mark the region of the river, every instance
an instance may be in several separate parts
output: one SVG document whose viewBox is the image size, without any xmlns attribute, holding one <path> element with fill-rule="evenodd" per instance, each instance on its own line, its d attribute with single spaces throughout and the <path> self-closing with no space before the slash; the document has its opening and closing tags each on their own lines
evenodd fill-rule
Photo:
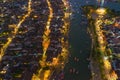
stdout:
<svg viewBox="0 0 120 80">
<path fill-rule="evenodd" d="M 87 58 L 89 58 L 91 47 L 91 41 L 90 36 L 87 32 L 87 27 L 88 27 L 87 23 L 87 19 L 84 15 L 83 17 L 83 12 L 80 7 L 84 5 L 96 5 L 96 0 L 69 0 L 72 6 L 73 10 L 73 20 L 72 18 L 71 23 L 69 35 L 69 43 L 71 47 L 70 49 L 70 53 L 71 57 L 70 56 L 69 61 L 66 65 L 65 70 L 65 80 L 90 80 L 91 76 L 90 69 L 88 68 L 89 62 L 88 60 L 87 62 Z M 105 3 L 104 5 L 106 8 L 106 6 L 112 9 L 116 9 L 116 7 L 120 7 L 120 5 L 117 3 L 112 4 L 110 1 L 109 3 Z M 75 58 L 79 59 L 79 61 L 76 61 Z M 115 6 L 113 8 L 113 5 L 117 5 Z M 118 11 L 120 8 L 117 8 Z M 77 73 L 79 74 L 76 74 Z"/>
<path fill-rule="evenodd" d="M 91 76 L 90 75 L 90 69 L 88 67 L 89 61 L 88 63 L 87 58 L 89 58 L 91 46 L 91 40 L 89 34 L 87 32 L 87 18 L 81 14 L 83 14 L 83 13 L 80 7 L 82 5 L 87 2 L 85 0 L 81 1 L 83 0 L 70 0 L 73 10 L 73 20 L 72 18 L 71 23 L 69 35 L 69 42 L 71 46 L 70 51 L 71 58 L 70 56 L 69 61 L 65 68 L 65 80 L 89 80 Z M 73 73 L 69 71 L 72 70 L 70 71 L 75 70 L 75 72 Z M 80 59 L 77 61 L 75 61 L 75 58 Z M 86 3 L 92 4 L 90 1 L 90 3 L 88 2 Z M 76 74 L 77 73 L 79 74 Z"/>
</svg>

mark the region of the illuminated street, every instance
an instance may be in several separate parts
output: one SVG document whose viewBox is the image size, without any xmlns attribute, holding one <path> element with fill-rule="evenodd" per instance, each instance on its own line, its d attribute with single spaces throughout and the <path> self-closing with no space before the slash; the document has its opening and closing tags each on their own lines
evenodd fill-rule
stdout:
<svg viewBox="0 0 120 80">
<path fill-rule="evenodd" d="M 99 51 L 100 50 L 103 56 L 102 55 L 103 59 L 104 69 L 104 74 L 107 80 L 109 80 L 113 78 L 113 80 L 117 80 L 117 76 L 113 77 L 110 76 L 110 72 L 112 69 L 110 61 L 107 59 L 105 59 L 106 53 L 106 41 L 104 40 L 104 36 L 101 29 L 100 28 L 104 26 L 100 26 L 103 24 L 104 20 L 103 21 L 104 15 L 106 15 L 107 14 L 106 9 L 102 8 L 99 9 L 97 9 L 96 12 L 98 14 L 98 18 L 96 18 L 95 27 L 96 25 L 96 33 L 98 37 L 99 47 L 100 45 L 99 49 L 100 47 Z"/>
<path fill-rule="evenodd" d="M 21 25 L 30 14 L 31 12 L 31 0 L 29 0 L 28 3 L 28 13 L 23 16 L 21 20 L 20 20 L 18 24 L 14 25 L 13 24 L 14 30 L 12 34 L 12 36 L 7 38 L 8 40 L 1 49 L 0 52 L 0 62 L 2 58 L 2 57 L 4 54 L 7 48 L 15 37 L 18 32 L 18 30 Z"/>
<path fill-rule="evenodd" d="M 25 7 L 24 3 L 23 5 L 22 3 L 23 9 L 27 9 L 28 12 L 25 14 L 26 13 L 21 14 L 24 16 L 22 18 L 19 14 L 18 18 L 20 18 L 19 22 L 18 23 L 14 25 L 10 25 L 10 28 L 14 28 L 12 32 L 11 30 L 10 37 L 8 35 L 7 41 L 3 46 L 1 49 L 1 63 L 4 63 L 4 59 L 7 61 L 5 57 L 9 55 L 9 56 L 13 55 L 14 56 L 8 59 L 11 59 L 13 63 L 14 62 L 12 66 L 11 67 L 8 61 L 7 66 L 5 66 L 1 67 L 1 71 L 0 72 L 2 76 L 1 79 L 9 78 L 16 79 L 21 79 L 30 80 L 30 78 L 33 80 L 49 80 L 50 76 L 55 72 L 54 68 L 60 69 L 59 70 L 63 69 L 68 55 L 68 41 L 64 42 L 64 37 L 62 36 L 67 36 L 68 32 L 69 22 L 67 21 L 70 15 L 70 12 L 62 10 L 65 9 L 63 8 L 69 9 L 69 5 L 67 0 L 65 0 L 58 2 L 58 5 L 55 5 L 55 2 L 50 0 L 43 1 L 42 5 L 39 0 L 31 1 L 33 0 L 28 0 L 28 7 Z M 38 7 L 40 3 L 40 6 L 45 8 L 46 6 L 46 10 L 42 9 L 40 10 L 40 14 L 42 14 L 44 15 L 42 16 L 38 14 L 37 5 Z M 15 44 L 22 45 L 19 43 L 17 42 L 20 42 L 25 45 L 28 46 L 26 45 L 30 44 L 29 47 L 24 47 L 23 51 L 22 49 L 21 51 L 22 47 L 18 46 Z M 26 59 L 21 59 L 20 60 L 21 56 L 25 56 L 29 58 L 28 60 Z M 9 68 L 4 70 L 4 67 L 16 68 L 16 70 L 12 69 L 10 70 Z M 59 56 L 63 57 L 62 63 L 60 60 L 59 62 Z M 58 9 L 60 14 L 57 14 L 57 12 L 54 6 Z M 29 68 L 27 68 L 27 66 L 33 64 L 34 62 L 34 65 Z M 36 44 L 36 48 L 33 48 L 32 48 L 34 44 Z M 32 32 L 33 28 L 36 32 L 37 31 L 37 33 Z M 19 1 L 15 1 L 13 0 L 13 2 L 20 3 Z M 12 75 L 11 73 L 10 75 L 9 71 L 13 71 Z M 28 72 L 30 76 L 28 77 L 27 78 L 27 74 Z M 40 28 L 37 29 L 37 25 L 42 28 Z M 31 41 L 32 39 L 36 41 L 35 42 Z M 8 78 L 4 76 L 8 75 L 9 74 Z M 52 26 L 54 26 L 57 28 L 52 28 Z M 8 51 L 10 51 L 12 52 L 8 54 Z M 11 46 L 15 47 L 16 46 L 16 48 L 12 48 Z M 15 71 L 20 70 L 18 73 Z M 38 20 L 38 22 L 35 22 L 35 20 Z M 26 36 L 29 35 L 29 37 L 23 37 Z M 55 40 L 58 43 L 54 43 Z M 64 30 L 61 29 L 63 26 Z M 6 2 L 4 3 L 10 3 L 8 2 L 4 1 Z M 52 47 L 52 45 L 54 46 L 55 44 L 55 47 Z M 24 62 L 19 62 L 21 60 Z M 34 36 L 37 36 L 35 39 Z M 31 63 L 31 59 L 33 60 Z M 48 14 L 43 14 L 45 13 L 47 13 Z M 43 31 L 43 33 L 41 32 L 40 31 Z M 25 42 L 21 41 L 24 40 Z M 64 8 L 62 7 L 63 5 L 64 7 Z M 56 32 L 56 33 L 54 32 L 55 30 Z M 63 35 L 61 34 L 62 32 L 63 34 Z M 22 39 L 22 40 L 20 39 L 21 37 Z M 33 49 L 31 50 L 30 50 L 31 48 Z M 30 69 L 30 71 L 27 70 Z M 35 23 L 32 22 L 34 21 Z M 56 22 L 57 24 L 54 23 Z M 57 48 L 58 46 L 58 50 Z M 52 53 L 51 51 L 52 49 Z M 26 52 L 27 50 L 27 54 Z M 29 51 L 29 55 L 28 53 Z"/>
</svg>

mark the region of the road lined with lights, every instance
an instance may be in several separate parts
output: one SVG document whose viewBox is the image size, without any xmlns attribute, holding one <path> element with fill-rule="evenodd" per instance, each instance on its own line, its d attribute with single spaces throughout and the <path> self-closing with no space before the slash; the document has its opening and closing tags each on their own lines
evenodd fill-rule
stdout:
<svg viewBox="0 0 120 80">
<path fill-rule="evenodd" d="M 60 63 L 59 62 L 59 57 L 61 55 L 62 57 L 63 55 L 64 59 L 65 60 L 66 60 L 68 56 L 68 44 L 67 40 L 65 43 L 64 38 L 60 38 L 60 39 L 62 46 L 62 51 L 61 51 L 60 55 L 59 54 L 57 57 L 53 57 L 52 59 L 53 61 L 49 63 L 50 62 L 46 62 L 46 58 L 50 56 L 46 56 L 46 52 L 50 43 L 51 40 L 49 39 L 49 35 L 51 31 L 50 32 L 49 26 L 50 28 L 51 21 L 53 17 L 53 10 L 51 5 L 50 0 L 47 0 L 48 7 L 49 9 L 49 13 L 48 20 L 46 25 L 46 29 L 44 33 L 46 35 L 43 35 L 43 40 L 44 38 L 43 43 L 43 51 L 42 60 L 40 60 L 40 62 L 41 68 L 39 70 L 37 75 L 33 75 L 32 80 L 38 80 L 36 79 L 41 80 L 49 80 L 51 76 L 54 71 L 54 70 L 51 69 L 43 71 L 43 69 L 46 65 L 49 66 L 54 66 L 52 67 L 58 66 L 58 65 L 62 67 L 63 70 L 65 64 L 64 62 Z M 62 33 L 67 36 L 68 33 L 69 23 L 67 19 L 68 19 L 71 13 L 66 11 L 64 11 L 64 17 L 62 19 L 64 23 L 64 25 L 62 26 L 64 29 L 65 30 L 61 30 L 61 34 Z M 69 8 L 69 5 L 67 0 L 62 0 L 64 7 L 65 5 L 66 10 L 70 9 Z M 40 76 L 41 75 L 43 76 Z"/>
<path fill-rule="evenodd" d="M 104 22 L 102 21 L 103 17 L 106 14 L 104 9 L 101 9 L 101 8 L 96 10 L 97 13 L 98 13 L 98 18 L 96 18 L 95 27 L 96 28 L 96 33 L 98 37 L 98 41 L 99 43 L 98 44 L 99 44 L 99 49 L 101 51 L 102 55 L 104 55 L 104 56 L 102 56 L 103 58 L 104 59 L 104 57 L 106 54 L 105 54 L 105 48 L 106 48 L 105 42 L 103 38 L 104 38 L 104 35 L 102 34 L 102 32 L 100 28 L 102 27 L 102 23 Z M 107 68 L 105 70 L 106 75 L 108 75 L 108 73 L 106 73 L 106 71 L 108 71 L 111 70 L 111 65 L 110 64 L 107 64 L 105 65 L 105 64 L 107 62 L 107 63 L 111 63 L 108 60 L 103 60 L 104 65 Z M 110 69 L 108 70 L 108 69 Z M 106 78 L 108 78 L 106 77 Z M 109 68 L 108 67 L 109 67 Z M 107 69 L 108 68 L 108 69 Z"/>
<path fill-rule="evenodd" d="M 48 5 L 49 10 L 48 21 L 46 23 L 46 27 L 44 32 L 42 46 L 43 44 L 43 51 L 42 60 L 39 61 L 39 62 L 41 66 L 42 67 L 38 70 L 38 74 L 36 75 L 37 76 L 33 75 L 34 79 L 33 77 L 32 80 L 38 80 L 36 79 L 43 80 L 48 80 L 48 78 L 50 74 L 50 70 L 48 70 L 44 72 L 41 71 L 43 71 L 43 67 L 47 66 L 46 65 L 46 59 L 47 55 L 46 57 L 46 52 L 50 43 L 50 41 L 49 37 L 50 31 L 49 26 L 50 28 L 51 21 L 53 17 L 53 10 L 51 5 L 50 0 L 46 0 L 46 1 Z M 41 73 L 43 75 L 44 76 L 40 77 Z"/>
<path fill-rule="evenodd" d="M 66 62 L 68 58 L 69 53 L 68 48 L 68 41 L 64 41 L 64 38 L 60 38 L 60 39 L 62 46 L 62 51 L 61 52 L 60 55 L 58 55 L 57 58 L 52 59 L 54 60 L 52 64 L 55 66 L 59 65 L 60 67 L 61 65 L 61 69 L 59 70 L 63 70 L 65 66 Z M 68 2 L 68 0 L 62 0 L 63 3 L 65 7 L 66 12 L 65 10 L 64 13 L 64 18 L 63 16 L 62 20 L 64 23 L 63 27 L 62 25 L 63 29 L 61 30 L 61 34 L 62 33 L 66 36 L 68 36 L 68 34 L 70 23 L 69 23 L 71 12 L 69 10 L 70 6 Z M 63 55 L 64 62 L 59 63 L 59 57 L 61 54 L 62 57 Z M 52 78 L 50 77 L 50 80 L 55 78 L 54 76 L 53 78 L 54 74 L 53 76 L 52 75 L 53 73 L 56 74 L 56 73 L 52 72 L 52 74 L 50 76 L 52 76 L 52 77 Z"/>
<path fill-rule="evenodd" d="M 104 40 L 104 36 L 102 32 L 101 27 L 103 27 L 102 24 L 104 21 L 103 19 L 105 14 L 107 14 L 106 11 L 106 9 L 102 8 L 100 8 L 96 10 L 97 15 L 98 13 L 98 18 L 96 18 L 95 26 L 96 30 L 97 37 L 98 39 L 99 49 L 101 53 L 100 55 L 102 55 L 103 61 L 102 59 L 104 66 L 103 64 L 104 68 L 104 72 L 103 73 L 106 79 L 109 80 L 114 79 L 112 80 L 117 80 L 117 77 L 115 76 L 111 76 L 110 72 L 111 72 L 112 69 L 111 64 L 108 58 L 107 59 L 106 46 L 106 41 Z"/>
<path fill-rule="evenodd" d="M 48 5 L 49 10 L 48 21 L 46 23 L 46 27 L 44 32 L 42 46 L 43 44 L 43 51 L 42 60 L 39 61 L 39 62 L 41 66 L 42 67 L 38 70 L 38 74 L 37 75 L 33 75 L 32 80 L 48 80 L 51 73 L 51 70 L 49 70 L 43 71 L 43 66 L 44 68 L 47 64 L 47 66 L 51 65 L 53 65 L 46 62 L 46 58 L 50 56 L 46 56 L 46 52 L 50 43 L 49 35 L 51 31 L 50 31 L 49 27 L 50 28 L 52 17 L 53 19 L 53 10 L 51 5 L 50 0 L 46 0 Z M 44 76 L 39 76 L 42 75 Z"/>
<path fill-rule="evenodd" d="M 48 7 L 49 9 L 49 13 L 48 20 L 46 25 L 46 29 L 44 33 L 46 35 L 43 35 L 43 40 L 44 38 L 43 43 L 43 52 L 44 50 L 43 55 L 44 57 L 46 52 L 46 51 L 50 43 L 50 41 L 49 37 L 50 31 L 49 26 L 50 28 L 51 21 L 53 17 L 53 10 L 51 4 L 49 0 L 47 0 Z"/>
<path fill-rule="evenodd" d="M 28 10 L 27 14 L 24 15 L 17 25 L 14 25 L 14 30 L 12 34 L 12 36 L 8 37 L 7 40 L 8 40 L 3 46 L 0 51 L 0 62 L 2 58 L 2 57 L 4 54 L 7 48 L 15 37 L 18 32 L 19 29 L 21 25 L 25 20 L 28 16 L 29 17 L 30 14 L 32 10 L 31 7 L 32 1 L 30 0 L 28 2 L 28 9 L 26 10 Z"/>
<path fill-rule="evenodd" d="M 64 35 L 68 36 L 68 33 L 69 29 L 68 31 L 70 23 L 67 21 L 69 18 L 71 14 L 69 11 L 66 11 L 64 12 L 64 16 L 62 20 L 63 20 L 64 23 L 63 28 L 65 29 L 60 32 L 65 34 Z M 62 48 L 62 50 L 61 55 L 65 58 L 63 59 L 67 59 L 69 51 L 68 53 L 68 41 L 65 42 L 63 38 L 61 38 Z M 67 0 L 62 0 L 62 2 L 63 2 L 66 9 L 67 10 L 69 9 L 69 4 Z M 65 65 L 65 64 L 64 63 L 64 65 Z"/>
</svg>

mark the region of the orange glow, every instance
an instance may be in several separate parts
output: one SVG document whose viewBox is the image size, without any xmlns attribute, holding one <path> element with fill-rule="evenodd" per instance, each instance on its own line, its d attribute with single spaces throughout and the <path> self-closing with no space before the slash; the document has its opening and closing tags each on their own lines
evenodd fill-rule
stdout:
<svg viewBox="0 0 120 80">
<path fill-rule="evenodd" d="M 43 42 L 44 50 L 45 52 L 48 47 L 50 43 L 50 40 L 44 40 Z"/>
<path fill-rule="evenodd" d="M 48 70 L 46 71 L 45 71 L 44 75 L 44 79 L 42 80 L 49 80 L 49 77 L 51 72 L 52 71 Z"/>
<path fill-rule="evenodd" d="M 106 9 L 102 8 L 100 8 L 96 10 L 96 14 L 97 13 L 100 15 L 105 15 L 106 13 Z"/>
<path fill-rule="evenodd" d="M 114 25 L 115 27 L 120 28 L 120 24 L 117 22 L 115 22 Z"/>
<path fill-rule="evenodd" d="M 50 36 L 49 35 L 51 31 L 48 29 L 44 32 L 46 36 Z"/>
<path fill-rule="evenodd" d="M 27 14 L 24 15 L 17 25 L 13 25 L 14 29 L 13 33 L 15 33 L 10 37 L 8 37 L 8 42 L 7 40 L 6 44 L 3 44 L 5 45 L 1 48 L 0 53 L 0 62 L 2 58 L 2 56 L 3 56 L 5 51 L 6 51 L 7 48 L 15 37 L 18 32 L 19 29 L 21 25 L 25 20 L 28 16 L 29 17 L 30 14 L 32 10 L 31 9 L 31 3 L 32 5 L 31 0 L 29 0 L 28 5 L 28 10 Z"/>
<path fill-rule="evenodd" d="M 53 58 L 52 64 L 54 65 L 54 66 L 58 64 L 58 58 Z"/>
<path fill-rule="evenodd" d="M 118 77 L 114 70 L 111 72 L 111 78 L 115 78 L 113 79 L 116 80 L 118 79 Z"/>
<path fill-rule="evenodd" d="M 51 21 L 53 17 L 53 10 L 51 4 L 49 0 L 46 0 L 48 5 L 49 11 L 48 19 L 46 25 L 46 30 L 44 32 L 45 35 L 43 35 L 43 43 L 42 41 L 43 51 L 42 60 L 40 61 L 40 65 L 42 65 L 41 69 L 39 69 L 38 73 L 39 71 L 38 77 L 39 77 L 41 73 L 43 70 L 43 66 L 45 66 L 47 64 L 46 59 L 47 56 L 45 55 L 48 47 L 50 43 L 49 35 L 50 33 L 50 29 L 49 29 Z M 50 70 L 48 70 L 43 73 L 41 74 L 43 74 L 45 75 L 41 78 L 43 79 L 39 78 L 41 80 L 48 80 L 48 78 L 50 74 Z"/>
<path fill-rule="evenodd" d="M 43 67 L 48 66 L 52 66 L 50 67 L 54 66 L 55 67 L 59 65 L 61 66 L 62 63 L 62 68 L 64 63 L 65 62 L 61 63 L 59 63 L 59 58 L 58 57 L 54 58 L 52 58 L 52 62 L 46 62 L 46 58 L 50 56 L 46 56 L 46 52 L 50 43 L 49 35 L 51 31 L 50 32 L 49 26 L 50 28 L 51 21 L 53 17 L 53 10 L 51 5 L 50 0 L 46 0 L 48 5 L 49 11 L 50 11 L 48 16 L 48 20 L 46 24 L 46 30 L 44 32 L 45 35 L 43 35 L 43 43 L 42 41 L 43 51 L 42 60 L 40 62 L 41 67 L 42 66 L 40 70 L 39 68 L 39 71 L 37 72 L 39 72 L 37 76 L 38 77 L 40 78 L 38 79 L 43 80 L 49 80 L 50 74 L 51 76 L 52 70 L 51 69 L 47 70 L 45 70 L 44 72 Z M 71 13 L 65 12 L 64 13 L 64 18 L 63 16 L 64 25 L 63 25 L 65 29 L 66 30 L 61 30 L 61 32 L 67 33 L 67 30 L 69 29 L 67 29 L 69 25 L 68 21 L 65 20 L 70 17 L 68 16 L 72 14 Z M 66 54 L 67 50 L 66 47 L 64 46 L 66 46 L 64 41 L 62 39 L 64 38 L 60 38 L 61 41 L 63 46 L 62 47 L 62 51 L 61 55 L 64 57 L 66 57 L 67 53 Z M 68 8 L 70 6 L 66 3 L 68 3 L 67 0 L 62 0 L 64 4 L 64 6 Z M 42 73 L 44 75 L 41 77 L 39 77 Z M 35 80 L 37 80 L 36 78 Z"/>
<path fill-rule="evenodd" d="M 112 69 L 111 66 L 110 62 L 108 60 L 104 60 L 104 63 L 105 69 L 110 70 Z"/>
</svg>

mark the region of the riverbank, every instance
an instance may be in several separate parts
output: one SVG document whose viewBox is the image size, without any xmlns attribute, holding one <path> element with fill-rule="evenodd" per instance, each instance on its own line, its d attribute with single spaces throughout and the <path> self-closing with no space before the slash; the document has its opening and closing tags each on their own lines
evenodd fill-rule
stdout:
<svg viewBox="0 0 120 80">
<path fill-rule="evenodd" d="M 112 73 L 114 72 L 113 71 L 110 60 L 105 58 L 108 56 L 108 50 L 106 49 L 107 45 L 106 43 L 107 43 L 105 39 L 105 35 L 104 37 L 103 32 L 101 28 L 103 27 L 102 25 L 104 21 L 105 18 L 111 16 L 109 17 L 114 17 L 118 15 L 118 12 L 117 15 L 114 11 L 114 13 L 110 10 L 106 8 L 102 9 L 104 8 L 98 8 L 94 6 L 85 6 L 84 8 L 85 13 L 88 17 L 89 23 L 89 28 L 88 28 L 90 35 L 91 33 L 92 43 L 92 47 L 90 59 L 91 63 L 90 61 L 91 64 L 90 64 L 92 75 L 92 80 L 106 80 L 113 79 L 117 80 L 117 77 L 114 76 L 114 77 L 110 75 L 116 75 Z M 89 11 L 85 11 L 86 9 Z"/>
</svg>

